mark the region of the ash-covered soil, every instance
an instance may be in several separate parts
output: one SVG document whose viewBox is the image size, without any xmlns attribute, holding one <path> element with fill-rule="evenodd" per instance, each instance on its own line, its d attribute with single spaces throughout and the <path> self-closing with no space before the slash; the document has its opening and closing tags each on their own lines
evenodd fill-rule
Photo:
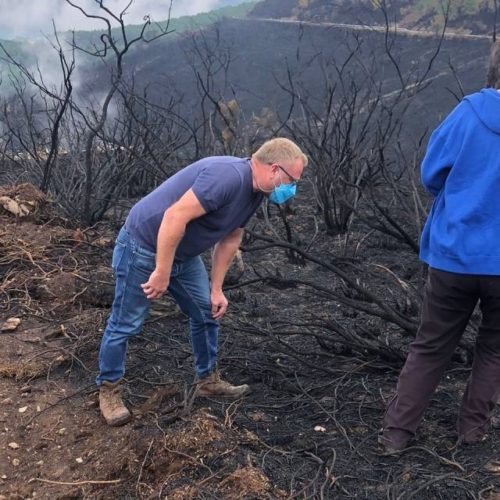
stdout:
<svg viewBox="0 0 500 500">
<path fill-rule="evenodd" d="M 381 456 L 375 442 L 386 402 L 391 397 L 410 335 L 390 321 L 355 307 L 345 299 L 362 300 L 339 276 L 319 264 L 290 256 L 286 250 L 248 236 L 244 245 L 245 273 L 228 281 L 229 312 L 222 322 L 220 366 L 223 376 L 233 382 L 251 384 L 253 392 L 243 400 L 232 402 L 192 398 L 193 369 L 186 319 L 169 298 L 155 303 L 143 334 L 130 343 L 124 398 L 134 413 L 133 422 L 121 428 L 108 428 L 100 416 L 94 384 L 98 346 L 114 291 L 109 263 L 117 227 L 107 224 L 84 230 L 57 216 L 50 202 L 27 187 L 3 188 L 0 194 L 20 204 L 28 200 L 28 214 L 20 217 L 3 208 L 0 217 L 0 324 L 17 317 L 0 335 L 0 498 L 16 499 L 39 498 L 241 499 L 276 498 L 457 499 L 500 499 L 498 431 L 493 429 L 486 443 L 467 447 L 456 446 L 455 420 L 470 364 L 466 349 L 457 355 L 434 397 L 414 446 L 397 457 Z M 288 218 L 295 242 L 313 255 L 369 282 L 370 290 L 413 323 L 419 320 L 416 299 L 408 293 L 406 297 L 394 276 L 420 291 L 422 284 L 422 268 L 413 252 L 356 227 L 348 239 L 315 231 L 314 210 L 306 192 L 301 194 Z M 274 237 L 261 217 L 256 218 L 249 229 Z M 270 220 L 281 235 L 280 217 L 273 208 Z M 329 291 L 345 298 L 340 303 Z"/>
</svg>

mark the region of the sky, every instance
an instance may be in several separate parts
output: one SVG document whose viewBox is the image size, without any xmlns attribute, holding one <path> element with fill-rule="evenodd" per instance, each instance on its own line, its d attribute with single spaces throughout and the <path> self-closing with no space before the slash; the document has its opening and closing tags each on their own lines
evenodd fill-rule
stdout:
<svg viewBox="0 0 500 500">
<path fill-rule="evenodd" d="M 53 19 L 58 31 L 73 30 L 84 30 L 101 29 L 103 25 L 102 21 L 88 19 L 78 10 L 71 6 L 64 0 L 0 0 L 0 38 L 8 39 L 20 37 L 36 37 L 53 32 L 52 21 Z M 124 17 L 126 24 L 141 24 L 145 15 L 150 15 L 152 20 L 159 21 L 167 19 L 170 4 L 170 0 L 135 0 L 128 9 Z M 172 17 L 176 17 L 210 11 L 219 4 L 219 0 L 172 0 Z M 130 0 L 104 0 L 104 5 L 114 12 L 118 13 L 125 8 Z M 72 0 L 72 3 L 79 5 L 92 14 L 98 12 L 98 6 L 95 0 Z"/>
</svg>

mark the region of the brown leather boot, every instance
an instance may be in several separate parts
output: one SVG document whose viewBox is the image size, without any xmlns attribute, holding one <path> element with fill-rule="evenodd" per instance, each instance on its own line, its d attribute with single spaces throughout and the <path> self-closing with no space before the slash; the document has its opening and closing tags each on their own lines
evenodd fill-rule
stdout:
<svg viewBox="0 0 500 500">
<path fill-rule="evenodd" d="M 99 398 L 99 404 L 101 412 L 106 421 L 107 424 L 111 426 L 120 426 L 130 421 L 132 417 L 130 412 L 123 403 L 121 396 L 120 381 L 114 383 L 107 381 L 103 381 L 100 387 Z"/>
<path fill-rule="evenodd" d="M 221 378 L 217 370 L 212 373 L 205 378 L 204 378 L 197 381 L 197 396 L 207 396 L 205 397 L 220 396 L 236 399 L 242 397 L 250 392 L 250 388 L 247 384 L 235 386 L 221 379 Z"/>
</svg>

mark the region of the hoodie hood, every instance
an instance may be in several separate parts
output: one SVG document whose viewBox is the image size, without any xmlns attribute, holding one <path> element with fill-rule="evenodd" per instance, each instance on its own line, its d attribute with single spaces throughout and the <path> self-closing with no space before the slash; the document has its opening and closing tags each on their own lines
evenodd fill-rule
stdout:
<svg viewBox="0 0 500 500">
<path fill-rule="evenodd" d="M 481 91 L 465 97 L 464 99 L 469 103 L 480 120 L 484 125 L 495 133 L 500 134 L 500 91 L 491 88 L 487 88 L 481 90 Z"/>
</svg>

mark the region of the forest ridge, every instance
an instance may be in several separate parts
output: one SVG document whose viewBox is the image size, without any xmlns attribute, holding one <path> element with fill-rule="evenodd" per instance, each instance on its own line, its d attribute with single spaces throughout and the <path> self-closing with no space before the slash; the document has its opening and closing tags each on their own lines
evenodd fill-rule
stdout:
<svg viewBox="0 0 500 500">
<path fill-rule="evenodd" d="M 402 28 L 438 31 L 442 29 L 445 17 L 444 13 L 448 10 L 448 29 L 460 32 L 474 34 L 493 34 L 495 23 L 498 28 L 498 2 L 494 0 L 453 0 L 448 3 L 444 0 L 397 0 L 393 2 L 386 2 L 382 0 L 264 0 L 256 5 L 250 15 L 256 17 L 281 18 L 292 18 L 303 21 L 377 25 L 385 23 L 384 10 L 386 11 L 388 20 L 396 23 Z"/>
</svg>

